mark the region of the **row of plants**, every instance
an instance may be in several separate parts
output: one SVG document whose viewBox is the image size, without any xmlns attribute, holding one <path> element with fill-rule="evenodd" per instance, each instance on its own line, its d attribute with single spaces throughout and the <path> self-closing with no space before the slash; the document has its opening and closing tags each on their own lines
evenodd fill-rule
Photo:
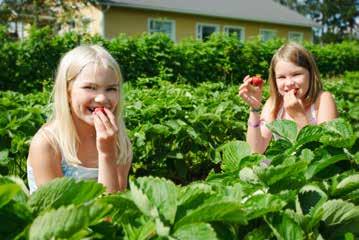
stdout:
<svg viewBox="0 0 359 240">
<path fill-rule="evenodd" d="M 7 37 L 5 29 L 0 27 L 0 90 L 12 90 L 25 93 L 40 90 L 54 78 L 57 66 L 62 55 L 79 44 L 100 44 L 107 48 L 120 64 L 126 81 L 134 82 L 141 77 L 157 77 L 163 69 L 171 74 L 170 81 L 197 84 L 204 81 L 235 83 L 246 74 L 260 74 L 266 78 L 270 60 L 275 50 L 283 44 L 285 40 L 276 40 L 268 42 L 264 42 L 257 40 L 241 42 L 234 36 L 213 35 L 208 41 L 204 42 L 190 39 L 177 43 L 172 42 L 166 35 L 145 35 L 137 37 L 119 36 L 110 40 L 97 36 L 81 35 L 70 33 L 60 36 L 53 33 L 47 28 L 38 30 L 34 29 L 28 38 L 15 42 Z M 309 43 L 304 44 L 313 54 L 321 72 L 330 75 L 342 74 L 346 71 L 359 71 L 359 41 L 354 41 L 337 44 L 317 45 Z"/>
<path fill-rule="evenodd" d="M 180 83 L 175 84 L 168 81 L 171 75 L 163 71 L 160 76 L 151 78 L 141 78 L 134 84 L 126 83 L 124 87 L 126 99 L 125 117 L 130 139 L 133 144 L 134 160 L 131 174 L 137 177 L 151 175 L 168 178 L 178 184 L 186 184 L 192 181 L 205 178 L 212 168 L 218 168 L 215 159 L 215 152 L 219 145 L 235 139 L 244 140 L 247 126 L 248 108 L 237 95 L 238 85 L 229 85 L 222 82 L 217 83 L 205 82 L 196 86 Z M 6 175 L 11 174 L 26 179 L 26 159 L 31 138 L 44 122 L 50 111 L 50 95 L 48 91 L 25 95 L 20 93 L 6 91 L 0 93 L 0 111 L 4 114 L 0 115 L 0 174 Z M 359 134 L 358 82 L 359 72 L 348 73 L 341 77 L 324 80 L 325 88 L 333 93 L 336 99 L 340 116 L 352 124 L 355 133 Z M 268 94 L 268 84 L 265 84 L 265 99 Z"/>
<path fill-rule="evenodd" d="M 201 240 L 228 239 L 310 239 L 343 239 L 350 240 L 359 238 L 359 165 L 358 136 L 354 133 L 350 123 L 340 118 L 321 125 L 308 125 L 298 133 L 296 123 L 286 120 L 273 122 L 268 128 L 280 136 L 280 140 L 271 145 L 265 155 L 251 154 L 248 143 L 240 141 L 229 142 L 219 147 L 215 152 L 216 160 L 220 165 L 220 170 L 212 170 L 205 180 L 195 181 L 185 186 L 177 185 L 168 179 L 149 176 L 130 179 L 129 191 L 110 195 L 104 194 L 104 187 L 93 181 L 76 181 L 72 179 L 57 179 L 44 185 L 30 197 L 24 184 L 20 179 L 12 177 L 0 177 L 0 235 L 5 239 L 137 239 L 175 239 L 182 240 L 197 239 Z"/>
</svg>

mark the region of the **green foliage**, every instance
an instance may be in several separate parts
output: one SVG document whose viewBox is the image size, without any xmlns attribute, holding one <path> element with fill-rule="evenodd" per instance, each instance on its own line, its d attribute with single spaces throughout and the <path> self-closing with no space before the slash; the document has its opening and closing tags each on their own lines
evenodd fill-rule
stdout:
<svg viewBox="0 0 359 240">
<path fill-rule="evenodd" d="M 125 89 L 127 99 L 126 116 L 126 123 L 133 144 L 134 154 L 134 161 L 133 168 L 137 176 L 150 175 L 169 177 L 177 183 L 187 183 L 198 177 L 204 177 L 203 173 L 207 173 L 214 165 L 211 161 L 215 158 L 214 152 L 217 147 L 224 142 L 234 139 L 243 139 L 245 130 L 245 120 L 247 116 L 247 108 L 236 95 L 237 86 L 227 86 L 222 83 L 204 83 L 196 87 L 183 84 L 173 84 L 166 81 L 161 81 L 145 78 L 140 80 L 138 86 L 127 85 Z"/>
<path fill-rule="evenodd" d="M 142 78 L 155 77 L 164 71 L 170 74 L 168 80 L 196 84 L 206 81 L 230 83 L 237 83 L 247 74 L 261 74 L 265 79 L 268 73 L 268 69 L 273 53 L 283 44 L 283 40 L 275 40 L 267 42 L 263 42 L 258 39 L 242 43 L 235 36 L 212 35 L 209 40 L 204 42 L 190 39 L 175 44 L 164 34 L 143 35 L 138 37 L 119 36 L 110 40 L 104 39 L 99 36 L 80 35 L 72 32 L 62 36 L 56 35 L 48 28 L 38 30 L 33 29 L 29 37 L 21 41 L 14 41 L 10 39 L 0 30 L 0 80 L 0 90 L 13 90 L 23 92 L 30 92 L 40 90 L 55 78 L 56 69 L 62 55 L 79 44 L 100 44 L 107 48 L 120 64 L 123 72 L 124 79 L 133 83 Z M 359 61 L 359 41 L 352 41 L 339 44 L 317 45 L 306 43 L 305 46 L 313 53 L 322 74 L 335 75 L 341 74 L 347 71 L 358 71 Z"/>
<path fill-rule="evenodd" d="M 124 87 L 126 99 L 125 119 L 131 141 L 133 145 L 134 156 L 132 172 L 136 176 L 154 175 L 168 178 L 177 183 L 186 184 L 194 180 L 205 178 L 212 168 L 218 170 L 220 162 L 224 169 L 243 168 L 253 161 L 259 162 L 264 159 L 259 154 L 255 157 L 248 156 L 249 152 L 248 146 L 244 143 L 233 143 L 232 147 L 236 150 L 238 144 L 241 149 L 247 149 L 246 155 L 240 156 L 237 152 L 228 151 L 224 153 L 219 145 L 234 140 L 244 140 L 247 126 L 248 109 L 241 99 L 237 95 L 237 85 L 227 85 L 223 83 L 202 83 L 195 86 L 187 84 L 176 84 L 161 79 L 170 79 L 170 74 L 162 69 L 159 77 L 145 78 L 140 78 L 136 84 L 126 83 Z M 313 142 L 321 142 L 331 145 L 346 147 L 354 146 L 358 149 L 358 143 L 352 133 L 358 137 L 359 129 L 359 120 L 355 113 L 357 97 L 356 92 L 358 88 L 356 78 L 356 73 L 347 73 L 342 77 L 335 79 L 324 79 L 325 88 L 333 93 L 338 104 L 339 116 L 347 120 L 337 122 L 343 128 L 337 129 L 328 126 L 327 130 L 313 126 L 306 126 L 299 134 L 292 122 L 287 122 L 281 127 L 275 127 L 274 132 L 283 136 L 280 140 L 272 142 L 272 147 L 266 152 L 266 156 L 275 156 L 274 161 L 281 161 L 283 152 L 294 152 L 297 147 L 303 147 L 303 151 L 298 152 L 304 161 L 311 160 L 315 157 L 310 146 Z M 49 107 L 50 95 L 48 91 L 41 93 L 25 95 L 9 91 L 0 93 L 0 110 L 4 113 L 0 118 L 0 173 L 5 174 L 15 174 L 25 179 L 26 161 L 30 139 L 44 122 L 50 111 Z M 322 164 L 319 160 L 317 164 L 311 167 L 312 175 L 322 168 Z M 350 152 L 345 152 L 341 156 L 359 160 L 358 156 Z M 333 161 L 342 161 L 328 154 L 327 158 Z M 267 95 L 267 86 L 265 86 L 265 95 Z M 241 159 L 239 163 L 234 160 Z"/>
<path fill-rule="evenodd" d="M 0 110 L 2 113 L 0 117 L 0 174 L 15 174 L 24 178 L 26 175 L 26 161 L 30 139 L 44 122 L 49 111 L 48 105 L 49 99 L 49 93 L 45 92 L 41 93 L 24 95 L 19 93 L 8 91 L 0 92 Z"/>
<path fill-rule="evenodd" d="M 0 226 L 11 226 L 10 230 L 0 227 L 0 235 L 8 238 L 35 239 L 82 239 L 86 238 L 113 239 L 281 239 L 353 239 L 358 236 L 359 211 L 357 194 L 359 190 L 358 180 L 359 166 L 351 159 L 347 157 L 342 159 L 350 168 L 331 160 L 328 156 L 341 159 L 344 151 L 357 151 L 352 145 L 336 146 L 320 139 L 340 130 L 351 133 L 351 136 L 341 135 L 342 140 L 355 136 L 348 125 L 340 119 L 326 124 L 312 126 L 321 130 L 322 137 L 313 137 L 310 151 L 305 144 L 296 142 L 301 137 L 309 140 L 311 136 L 304 136 L 311 133 L 302 129 L 295 138 L 290 131 L 281 131 L 289 122 L 279 121 L 272 124 L 271 128 L 294 148 L 281 154 L 281 161 L 272 157 L 263 155 L 264 159 L 271 161 L 270 165 L 261 162 L 244 160 L 250 158 L 255 161 L 257 155 L 249 154 L 243 142 L 229 142 L 220 147 L 220 155 L 229 158 L 234 168 L 230 169 L 228 164 L 222 164 L 223 170 L 217 173 L 211 173 L 206 180 L 195 181 L 185 186 L 178 185 L 167 179 L 149 176 L 130 180 L 130 189 L 125 192 L 108 195 L 103 194 L 104 188 L 94 181 L 80 181 L 64 178 L 54 180 L 39 188 L 32 196 L 28 196 L 27 190 L 23 188 L 23 183 L 17 179 L 6 177 L 0 177 Z M 307 174 L 316 163 L 322 161 L 326 175 L 320 175 L 320 171 L 313 174 Z M 253 178 L 243 177 L 251 172 Z M 336 166 L 336 172 L 328 169 Z"/>
</svg>

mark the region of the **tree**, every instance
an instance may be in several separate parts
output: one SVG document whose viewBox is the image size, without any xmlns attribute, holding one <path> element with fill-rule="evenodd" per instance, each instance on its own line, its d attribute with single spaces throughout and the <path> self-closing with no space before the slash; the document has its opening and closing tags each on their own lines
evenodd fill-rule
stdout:
<svg viewBox="0 0 359 240">
<path fill-rule="evenodd" d="M 304 15 L 321 24 L 322 27 L 315 32 L 317 39 L 321 42 L 339 42 L 345 39 L 352 39 L 356 37 L 355 35 L 358 28 L 358 24 L 357 20 L 359 16 L 359 0 L 300 0 L 302 1 L 294 0 L 274 0 Z"/>
<path fill-rule="evenodd" d="M 10 23 L 15 23 L 20 22 L 27 23 L 33 26 L 38 27 L 49 25 L 58 30 L 61 25 L 75 22 L 79 25 L 86 24 L 79 10 L 85 6 L 92 4 L 97 4 L 97 0 L 24 0 L 0 0 L 0 24 L 8 25 Z"/>
</svg>

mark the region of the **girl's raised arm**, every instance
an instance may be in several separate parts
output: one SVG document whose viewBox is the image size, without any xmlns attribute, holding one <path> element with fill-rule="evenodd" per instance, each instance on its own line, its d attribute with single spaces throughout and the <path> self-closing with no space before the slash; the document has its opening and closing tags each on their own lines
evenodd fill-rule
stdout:
<svg viewBox="0 0 359 240">
<path fill-rule="evenodd" d="M 267 101 L 263 108 L 262 113 L 261 113 L 251 110 L 249 115 L 248 124 L 247 134 L 246 139 L 248 143 L 251 147 L 252 152 L 257 153 L 263 153 L 266 149 L 271 139 L 272 135 L 265 125 L 265 124 L 269 122 L 269 116 L 268 101 Z"/>
</svg>

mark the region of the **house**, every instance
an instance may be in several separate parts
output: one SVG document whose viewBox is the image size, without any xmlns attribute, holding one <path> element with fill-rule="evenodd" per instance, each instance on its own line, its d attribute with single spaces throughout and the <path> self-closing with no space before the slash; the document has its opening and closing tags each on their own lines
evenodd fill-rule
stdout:
<svg viewBox="0 0 359 240">
<path fill-rule="evenodd" d="M 98 34 L 110 38 L 114 37 L 121 33 L 124 33 L 131 36 L 139 35 L 145 32 L 153 33 L 156 32 L 162 32 L 168 35 L 172 40 L 177 41 L 190 37 L 198 39 L 205 39 L 211 34 L 215 32 L 223 32 L 227 34 L 235 34 L 243 41 L 260 36 L 261 40 L 268 40 L 275 37 L 278 37 L 300 42 L 305 41 L 312 41 L 312 28 L 320 26 L 296 12 L 285 7 L 271 0 L 107 0 L 103 0 L 99 4 L 82 9 L 82 13 L 89 20 L 88 31 L 94 34 Z"/>
</svg>

